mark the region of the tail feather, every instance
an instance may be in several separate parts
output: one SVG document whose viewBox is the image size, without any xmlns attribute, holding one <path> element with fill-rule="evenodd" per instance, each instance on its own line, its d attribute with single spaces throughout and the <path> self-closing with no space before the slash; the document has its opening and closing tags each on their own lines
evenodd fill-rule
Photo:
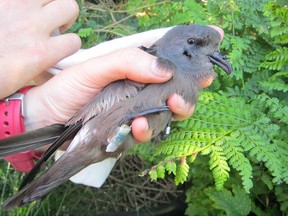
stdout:
<svg viewBox="0 0 288 216">
<path fill-rule="evenodd" d="M 47 171 L 37 178 L 35 178 L 39 171 L 41 167 L 49 158 L 59 146 L 77 132 L 81 126 L 80 122 L 74 125 L 73 125 L 66 129 L 62 136 L 57 139 L 44 154 L 43 156 L 33 169 L 26 177 L 22 183 L 18 192 L 12 197 L 5 201 L 2 207 L 3 210 L 9 210 L 16 207 L 19 207 L 37 200 L 41 200 L 52 190 L 70 178 L 70 177 L 86 167 L 86 155 L 85 151 L 81 153 L 76 152 L 74 153 L 78 155 L 71 158 L 80 157 L 76 160 L 70 160 L 70 157 L 64 154 L 61 158 L 52 165 Z M 67 169 L 62 169 L 62 164 L 66 164 L 71 167 Z"/>
<path fill-rule="evenodd" d="M 66 129 L 67 128 L 63 125 L 59 124 L 56 124 L 49 126 L 32 131 L 31 131 L 11 137 L 3 139 L 0 140 L 0 157 L 3 157 L 14 154 L 29 150 L 35 149 L 40 147 L 54 142 Z"/>
<path fill-rule="evenodd" d="M 56 187 L 63 183 L 67 179 L 59 179 L 51 184 L 51 186 L 49 187 L 46 186 L 45 188 L 41 188 L 41 182 L 44 178 L 48 176 L 44 175 L 41 179 L 39 177 L 39 181 L 37 178 L 33 184 L 29 184 L 27 185 L 19 191 L 12 197 L 6 200 L 2 206 L 2 210 L 7 211 L 17 207 L 21 207 L 34 201 L 38 201 L 41 202 L 42 200 L 47 194 L 49 192 Z"/>
<path fill-rule="evenodd" d="M 25 178 L 20 186 L 20 189 L 22 189 L 25 185 L 34 180 L 34 179 L 41 169 L 41 168 L 45 163 L 58 148 L 69 139 L 74 136 L 78 132 L 82 125 L 82 123 L 81 122 L 77 122 L 77 123 L 68 127 L 55 141 L 46 151 L 38 162 L 28 174 Z"/>
<path fill-rule="evenodd" d="M 51 168 L 38 178 L 30 182 L 19 191 L 12 197 L 5 201 L 3 205 L 2 204 L 2 209 L 6 211 L 14 208 L 23 206 L 30 203 L 34 201 L 41 200 L 51 191 L 55 188 L 69 179 L 70 177 L 86 167 L 87 160 L 85 160 L 86 154 L 84 151 L 83 154 L 76 154 L 80 158 L 77 160 L 69 160 L 70 157 L 64 154 L 60 159 L 53 164 Z M 68 164 L 70 167 L 71 165 L 70 169 L 63 169 L 63 164 Z M 71 168 L 73 166 L 73 171 Z"/>
</svg>

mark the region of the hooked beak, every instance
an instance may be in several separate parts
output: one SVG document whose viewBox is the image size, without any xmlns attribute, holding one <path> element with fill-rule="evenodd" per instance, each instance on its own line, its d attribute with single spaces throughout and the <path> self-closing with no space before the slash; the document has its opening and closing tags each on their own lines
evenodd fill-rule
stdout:
<svg viewBox="0 0 288 216">
<path fill-rule="evenodd" d="M 232 68 L 231 64 L 227 61 L 225 56 L 224 56 L 218 52 L 215 52 L 213 55 L 209 55 L 209 60 L 210 58 L 211 63 L 218 66 L 225 71 L 227 75 L 231 74 L 232 70 Z"/>
</svg>

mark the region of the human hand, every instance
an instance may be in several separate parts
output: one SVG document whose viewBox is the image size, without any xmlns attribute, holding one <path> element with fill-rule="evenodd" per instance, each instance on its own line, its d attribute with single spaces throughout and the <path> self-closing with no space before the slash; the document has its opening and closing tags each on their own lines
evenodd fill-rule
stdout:
<svg viewBox="0 0 288 216">
<path fill-rule="evenodd" d="M 47 82 L 43 85 L 30 90 L 26 96 L 26 100 L 31 101 L 37 99 L 38 104 L 26 103 L 34 108 L 28 108 L 28 117 L 32 122 L 26 124 L 28 127 L 33 128 L 56 123 L 64 123 L 70 118 L 105 86 L 113 81 L 126 78 L 140 82 L 151 83 L 168 81 L 171 77 L 170 71 L 158 71 L 153 70 L 156 58 L 136 48 L 128 48 L 107 55 L 94 58 L 67 68 Z M 194 108 L 194 104 L 186 104 L 181 97 L 175 94 L 168 99 L 167 103 L 174 114 L 175 120 L 181 120 L 190 116 L 193 112 Z M 151 138 L 152 131 L 149 130 L 147 120 L 143 117 L 139 117 L 132 122 L 132 132 L 135 138 L 142 142 Z M 202 80 L 201 86 L 206 87 L 211 84 L 213 77 L 210 79 Z M 94 70 L 97 65 L 97 71 Z"/>
<path fill-rule="evenodd" d="M 51 36 L 52 32 L 59 28 L 62 33 L 70 27 L 77 17 L 78 13 L 78 6 L 75 0 L 28 0 L 24 1 L 8 0 L 1 0 L 0 5 L 0 54 L 1 58 L 0 65 L 1 70 L 0 75 L 0 85 L 1 87 L 0 98 L 3 98 L 13 93 L 33 79 L 33 78 L 65 57 L 77 51 L 81 46 L 80 38 L 75 34 L 70 33 L 57 36 Z"/>
</svg>

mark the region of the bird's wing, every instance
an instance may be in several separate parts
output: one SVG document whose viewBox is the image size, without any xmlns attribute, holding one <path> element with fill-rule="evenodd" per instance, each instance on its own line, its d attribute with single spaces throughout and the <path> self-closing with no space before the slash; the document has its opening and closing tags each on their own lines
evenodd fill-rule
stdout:
<svg viewBox="0 0 288 216">
<path fill-rule="evenodd" d="M 83 123 L 79 122 L 78 123 L 71 125 L 65 130 L 45 152 L 42 156 L 41 158 L 33 168 L 26 176 L 21 184 L 19 189 L 23 188 L 25 186 L 30 182 L 34 180 L 36 176 L 39 172 L 45 163 L 58 148 L 66 141 L 72 137 L 76 136 L 75 135 L 80 129 Z"/>
<path fill-rule="evenodd" d="M 31 202 L 42 197 L 51 190 L 87 166 L 86 158 L 98 158 L 98 161 L 102 161 L 105 157 L 101 152 L 95 148 L 93 151 L 86 149 L 82 151 L 71 151 L 74 147 L 72 146 L 77 146 L 78 138 L 82 136 L 82 133 L 85 133 L 90 126 L 86 124 L 86 121 L 96 116 L 104 110 L 108 110 L 115 103 L 126 100 L 131 97 L 134 97 L 145 85 L 132 82 L 127 80 L 118 81 L 111 84 L 102 90 L 90 103 L 85 106 L 88 113 L 86 113 L 82 110 L 78 112 L 75 118 L 71 120 L 63 134 L 53 143 L 33 169 L 24 180 L 18 193 L 14 196 L 6 201 L 2 208 L 8 209 Z M 72 141 L 68 148 L 69 154 L 65 154 L 57 161 L 42 175 L 35 179 L 36 176 L 42 166 L 57 149 L 62 143 L 75 134 L 76 132 L 79 137 Z M 65 164 L 65 168 L 64 170 L 61 164 Z M 85 148 L 88 146 L 83 146 L 81 147 Z M 71 158 L 75 158 L 75 160 L 71 160 Z M 50 175 L 54 175 L 53 179 Z M 80 128 L 84 129 L 79 131 Z M 93 163 L 91 160 L 90 164 Z M 88 115 L 88 117 L 84 115 Z"/>
<path fill-rule="evenodd" d="M 123 100 L 136 95 L 138 91 L 142 89 L 145 85 L 134 82 L 132 81 L 126 80 L 124 81 L 117 81 L 109 85 L 96 95 L 93 100 L 84 107 L 76 116 L 69 121 L 68 125 L 74 125 L 78 122 L 83 120 L 85 122 L 102 111 L 107 110 L 116 102 Z M 35 149 L 45 145 L 53 143 L 67 128 L 63 125 L 59 124 L 55 124 L 46 127 L 31 131 L 11 137 L 0 140 L 0 157 L 3 157 L 14 154 L 29 150 Z"/>
<path fill-rule="evenodd" d="M 38 148 L 44 145 L 46 145 L 54 142 L 66 129 L 67 128 L 63 125 L 59 124 L 53 124 L 55 125 L 46 126 L 48 127 L 38 129 L 34 131 L 30 131 L 23 134 L 21 134 L 0 140 L 0 157 L 4 157 L 10 155 L 19 153 L 25 151 Z"/>
<path fill-rule="evenodd" d="M 119 101 L 124 101 L 137 95 L 139 91 L 143 89 L 145 86 L 145 84 L 138 83 L 130 80 L 118 80 L 108 85 L 101 91 L 88 103 L 67 123 L 68 125 L 73 124 L 81 120 L 84 123 L 96 116 L 103 111 L 107 111 L 108 110 L 116 103 L 121 102 Z"/>
<path fill-rule="evenodd" d="M 132 81 L 126 80 L 121 80 L 110 84 L 94 97 L 92 101 L 86 105 L 84 109 L 80 110 L 75 116 L 75 117 L 70 120 L 66 130 L 63 132 L 47 150 L 42 157 L 35 166 L 28 174 L 22 183 L 20 188 L 24 187 L 28 183 L 32 181 L 39 172 L 41 168 L 50 157 L 59 147 L 69 139 L 73 139 L 74 137 L 81 128 L 83 124 L 90 119 L 98 115 L 101 111 L 108 110 L 113 104 L 131 97 L 135 96 L 139 90 L 140 90 L 146 85 L 137 83 Z"/>
</svg>

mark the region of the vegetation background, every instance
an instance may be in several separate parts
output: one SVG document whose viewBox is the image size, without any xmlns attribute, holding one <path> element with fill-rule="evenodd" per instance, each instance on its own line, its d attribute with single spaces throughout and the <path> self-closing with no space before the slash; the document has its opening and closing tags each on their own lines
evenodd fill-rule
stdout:
<svg viewBox="0 0 288 216">
<path fill-rule="evenodd" d="M 91 1 L 78 0 L 81 11 L 79 18 L 71 30 L 78 33 L 82 39 L 84 47 L 89 47 L 106 40 L 156 28 L 191 23 L 220 25 L 225 31 L 225 37 L 221 49 L 233 65 L 234 73 L 228 77 L 221 71 L 211 87 L 202 92 L 198 102 L 195 114 L 189 119 L 174 124 L 171 136 L 159 145 L 140 145 L 133 149 L 131 155 L 138 155 L 143 161 L 147 162 L 142 171 L 143 178 L 160 179 L 167 179 L 172 177 L 177 185 L 190 183 L 186 191 L 187 215 L 288 215 L 288 127 L 288 84 L 288 8 L 286 0 L 181 0 L 177 1 L 163 0 L 121 0 Z M 93 215 L 101 212 L 99 205 L 92 201 L 100 197 L 96 190 L 91 188 L 67 183 L 52 193 L 37 207 L 30 206 L 10 212 L 1 212 L 1 215 Z M 0 202 L 15 193 L 23 177 L 4 162 L 1 162 L 0 176 L 1 194 Z M 106 202 L 113 203 L 113 195 Z"/>
</svg>

